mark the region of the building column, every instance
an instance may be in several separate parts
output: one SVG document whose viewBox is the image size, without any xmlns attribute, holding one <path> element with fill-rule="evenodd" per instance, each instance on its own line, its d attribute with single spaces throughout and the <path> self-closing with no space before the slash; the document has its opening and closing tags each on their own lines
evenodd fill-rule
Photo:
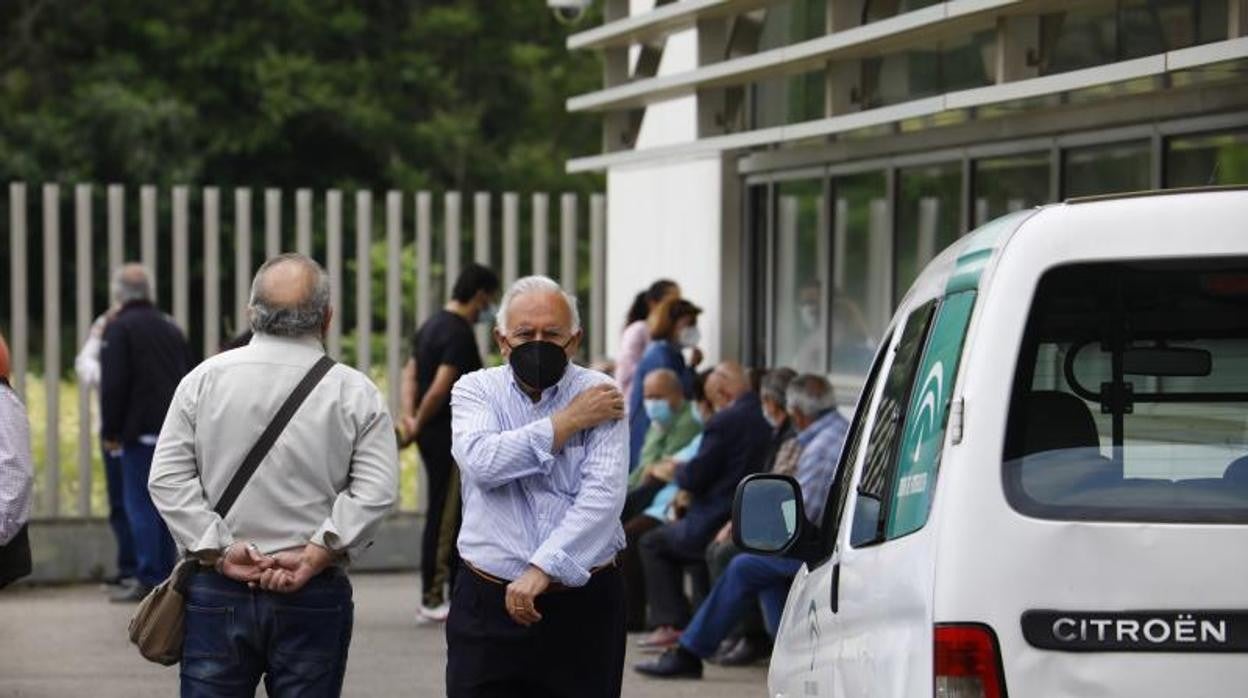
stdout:
<svg viewBox="0 0 1248 698">
<path fill-rule="evenodd" d="M 852 60 L 830 61 L 825 70 L 825 116 L 833 116 L 858 111 L 862 108 L 860 102 L 862 73 L 861 60 Z M 861 24 L 862 5 L 860 0 L 827 0 L 826 17 L 826 32 L 830 34 L 856 27 Z"/>
</svg>

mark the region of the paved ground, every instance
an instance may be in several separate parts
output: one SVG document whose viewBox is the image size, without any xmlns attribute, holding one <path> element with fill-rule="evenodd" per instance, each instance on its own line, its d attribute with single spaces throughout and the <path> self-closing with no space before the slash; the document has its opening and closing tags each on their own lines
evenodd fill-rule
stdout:
<svg viewBox="0 0 1248 698">
<path fill-rule="evenodd" d="M 143 661 L 128 643 L 124 631 L 132 608 L 108 604 L 98 587 L 80 586 L 0 591 L 0 698 L 60 698 L 83 696 L 98 698 L 126 698 L 167 697 L 177 694 L 177 667 L 164 668 Z M 357 619 L 345 691 L 345 696 L 405 696 L 416 698 L 443 696 L 444 642 L 440 627 L 415 627 L 414 622 L 416 579 L 409 575 L 355 575 Z M 698 695 L 719 698 L 756 698 L 765 695 L 765 668 L 727 670 L 709 666 L 707 677 L 701 682 L 659 682 L 642 680 L 626 667 L 624 695 L 630 698 L 691 698 Z M 638 658 L 630 652 L 629 665 Z"/>
</svg>

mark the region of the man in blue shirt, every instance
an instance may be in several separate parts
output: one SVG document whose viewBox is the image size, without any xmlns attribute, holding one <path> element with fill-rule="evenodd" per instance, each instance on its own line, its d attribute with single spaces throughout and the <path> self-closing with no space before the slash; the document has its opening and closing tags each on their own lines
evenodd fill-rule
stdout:
<svg viewBox="0 0 1248 698">
<path fill-rule="evenodd" d="M 502 299 L 495 336 L 508 364 L 462 376 L 452 389 L 452 451 L 462 475 L 463 523 L 457 545 L 463 564 L 456 578 L 447 625 L 447 693 L 450 698 L 521 695 L 616 698 L 620 695 L 624 649 L 624 591 L 615 560 L 626 540 L 619 519 L 626 496 L 629 449 L 623 397 L 609 376 L 567 363 L 579 347 L 582 335 L 575 299 L 545 276 L 519 279 Z"/>
<path fill-rule="evenodd" d="M 703 660 L 710 657 L 756 600 L 761 604 L 768 631 L 774 638 L 792 579 L 803 564 L 800 560 L 765 556 L 746 553 L 733 558 L 726 570 L 681 636 L 678 644 L 655 660 L 637 665 L 635 669 L 641 674 L 661 678 L 701 678 Z M 801 489 L 806 515 L 816 525 L 820 522 L 848 429 L 848 421 L 836 411 L 831 385 L 821 375 L 805 374 L 793 379 L 786 392 L 789 415 L 799 431 L 797 438 L 803 447 L 795 475 Z"/>
</svg>

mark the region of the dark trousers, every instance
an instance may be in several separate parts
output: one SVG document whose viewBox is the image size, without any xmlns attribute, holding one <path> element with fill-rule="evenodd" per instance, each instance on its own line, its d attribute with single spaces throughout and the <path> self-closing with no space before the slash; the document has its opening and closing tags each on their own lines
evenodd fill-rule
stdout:
<svg viewBox="0 0 1248 698">
<path fill-rule="evenodd" d="M 125 506 L 125 495 L 122 460 L 119 455 L 114 455 L 106 449 L 102 449 L 107 494 L 109 509 L 108 520 L 116 541 L 117 549 L 117 574 L 122 578 L 135 576 L 137 565 L 133 539 Z"/>
<path fill-rule="evenodd" d="M 446 631 L 448 649 L 447 698 L 619 698 L 621 691 L 625 646 L 623 585 L 619 569 L 609 568 L 593 575 L 585 587 L 544 593 L 535 604 L 543 620 L 527 628 L 515 623 L 505 611 L 505 586 L 484 579 L 462 565 L 457 575 Z"/>
<path fill-rule="evenodd" d="M 645 579 L 646 599 L 649 605 L 650 623 L 653 627 L 669 626 L 683 629 L 691 617 L 690 601 L 684 590 L 684 575 L 687 569 L 694 572 L 695 592 L 697 587 L 705 587 L 707 583 L 705 561 L 702 553 L 690 555 L 676 541 L 676 527 L 672 524 L 666 524 L 642 535 L 639 542 L 639 550 Z"/>
<path fill-rule="evenodd" d="M 143 584 L 150 587 L 158 584 L 168 577 L 174 566 L 176 553 L 172 539 L 163 520 L 152 502 L 148 488 L 149 473 L 155 446 L 137 443 L 125 444 L 121 455 L 124 505 L 133 542 L 136 562 L 135 577 Z"/>
<path fill-rule="evenodd" d="M 620 560 L 626 591 L 626 629 L 630 632 L 645 630 L 647 626 L 647 599 L 644 573 L 640 556 L 639 541 L 644 534 L 663 524 L 659 520 L 643 515 L 637 515 L 624 524 L 627 545 L 620 555 Z"/>
<path fill-rule="evenodd" d="M 445 589 L 453 579 L 459 561 L 456 544 L 461 518 L 458 469 L 451 455 L 451 433 L 449 422 L 444 425 L 434 425 L 422 431 L 417 440 L 417 444 L 425 471 L 428 490 L 428 504 L 421 545 L 422 604 L 428 607 L 440 606 L 445 599 Z"/>
<path fill-rule="evenodd" d="M 723 577 L 731 561 L 744 552 L 730 540 L 725 542 L 712 542 L 707 548 L 707 564 L 712 582 L 716 583 Z M 759 640 L 766 640 L 767 635 L 762 614 L 758 605 L 750 605 L 744 614 L 740 623 L 734 630 L 732 634 L 737 637 L 748 637 Z"/>
<path fill-rule="evenodd" d="M 735 556 L 681 636 L 680 645 L 702 658 L 709 658 L 749 609 L 761 604 L 768 627 L 768 632 L 774 636 L 782 614 L 791 582 L 803 563 L 797 560 L 749 554 Z"/>
<path fill-rule="evenodd" d="M 334 568 L 315 578 L 296 593 L 282 594 L 249 589 L 246 585 L 209 571 L 193 574 L 188 584 L 183 658 L 181 664 L 181 697 L 186 698 L 230 698 L 253 696 L 262 675 L 269 697 L 322 698 L 340 696 L 352 631 L 353 617 L 352 586 L 344 573 Z"/>
</svg>

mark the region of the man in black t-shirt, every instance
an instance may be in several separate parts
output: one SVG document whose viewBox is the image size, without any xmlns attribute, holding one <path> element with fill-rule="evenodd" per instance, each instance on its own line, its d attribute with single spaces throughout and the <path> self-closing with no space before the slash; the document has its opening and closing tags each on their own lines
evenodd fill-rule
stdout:
<svg viewBox="0 0 1248 698">
<path fill-rule="evenodd" d="M 444 621 L 449 610 L 444 591 L 458 563 L 456 546 L 460 517 L 460 497 L 458 472 L 451 455 L 451 388 L 460 376 L 483 368 L 473 328 L 476 323 L 493 324 L 500 287 L 499 278 L 490 268 L 471 263 L 458 277 L 453 287 L 451 300 L 420 327 L 414 336 L 412 355 L 403 371 L 403 414 L 399 422 L 401 445 L 416 442 L 427 474 L 428 502 L 421 554 L 422 599 L 419 617 L 424 621 Z"/>
</svg>

